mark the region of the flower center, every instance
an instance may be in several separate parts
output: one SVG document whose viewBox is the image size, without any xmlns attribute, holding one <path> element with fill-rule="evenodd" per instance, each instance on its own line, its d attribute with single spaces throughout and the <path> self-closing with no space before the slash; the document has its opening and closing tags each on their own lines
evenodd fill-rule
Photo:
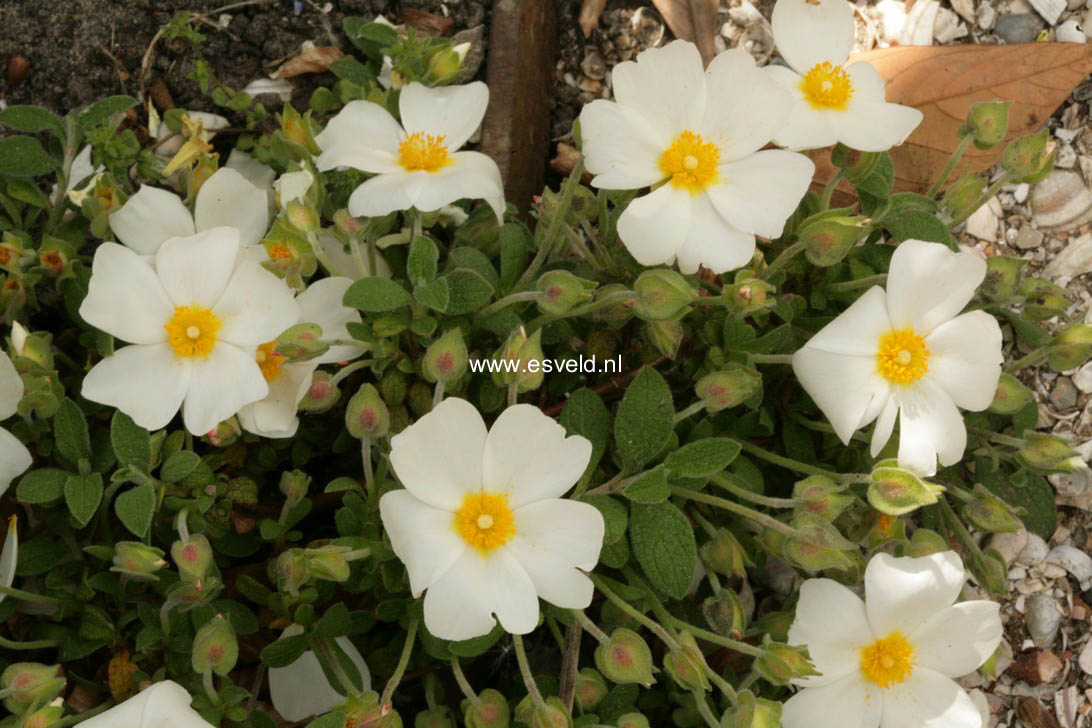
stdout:
<svg viewBox="0 0 1092 728">
<path fill-rule="evenodd" d="M 454 514 L 453 528 L 465 541 L 484 555 L 510 541 L 515 534 L 514 514 L 508 503 L 507 495 L 499 493 L 471 493 L 465 497 L 461 506 Z"/>
<path fill-rule="evenodd" d="M 902 633 L 896 630 L 885 637 L 860 650 L 860 668 L 862 673 L 875 684 L 885 688 L 905 681 L 913 673 L 913 664 L 914 650 Z"/>
<path fill-rule="evenodd" d="M 433 173 L 452 163 L 447 147 L 444 143 L 444 135 L 436 136 L 426 135 L 420 131 L 406 136 L 399 146 L 399 164 L 408 171 L 417 171 L 421 170 Z"/>
<path fill-rule="evenodd" d="M 835 110 L 844 111 L 853 93 L 853 87 L 849 77 L 841 66 L 836 66 L 827 61 L 814 66 L 804 77 L 799 87 L 812 107 L 818 110 Z"/>
<path fill-rule="evenodd" d="M 259 346 L 256 351 L 255 359 L 266 381 L 273 381 L 281 376 L 281 367 L 286 357 L 278 353 L 275 349 L 277 341 L 271 341 Z"/>
<path fill-rule="evenodd" d="M 720 151 L 716 144 L 705 140 L 700 135 L 690 131 L 683 131 L 663 153 L 659 162 L 661 170 L 674 186 L 687 189 L 694 195 L 718 180 L 717 166 L 720 158 Z"/>
<path fill-rule="evenodd" d="M 168 337 L 168 342 L 176 354 L 181 357 L 207 357 L 215 348 L 216 336 L 223 322 L 210 310 L 199 306 L 191 305 L 175 307 L 173 316 L 164 324 Z"/>
<path fill-rule="evenodd" d="M 930 352 L 923 337 L 917 334 L 913 329 L 908 328 L 901 330 L 894 330 L 885 334 L 880 338 L 877 356 L 877 365 L 879 373 L 890 382 L 901 385 L 907 385 L 920 379 L 928 370 L 928 361 Z"/>
</svg>

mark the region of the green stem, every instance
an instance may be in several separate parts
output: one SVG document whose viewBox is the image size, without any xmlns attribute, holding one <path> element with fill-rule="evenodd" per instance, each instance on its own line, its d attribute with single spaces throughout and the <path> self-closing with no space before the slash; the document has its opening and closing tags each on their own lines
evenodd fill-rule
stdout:
<svg viewBox="0 0 1092 728">
<path fill-rule="evenodd" d="M 61 604 L 62 600 L 56 598 L 24 591 L 13 587 L 7 587 L 0 585 L 0 595 L 11 597 L 22 601 L 29 602 L 52 605 Z"/>
<path fill-rule="evenodd" d="M 777 354 L 756 354 L 748 354 L 754 363 L 769 364 L 792 364 L 793 359 L 793 355 Z"/>
<path fill-rule="evenodd" d="M 665 628 L 636 609 L 606 586 L 604 579 L 593 573 L 589 575 L 598 590 L 619 608 L 623 612 L 650 630 L 671 649 L 678 648 L 678 643 Z"/>
<path fill-rule="evenodd" d="M 327 663 L 333 672 L 347 697 L 354 697 L 360 695 L 360 689 L 351 679 L 342 666 L 337 657 L 331 645 L 329 638 L 323 637 L 313 637 L 312 641 L 312 645 L 317 651 L 321 652 Z"/>
<path fill-rule="evenodd" d="M 975 211 L 993 197 L 1002 186 L 1010 181 L 1011 176 L 1007 171 L 980 195 L 972 205 L 968 206 L 967 210 L 953 220 L 949 225 L 950 229 L 955 227 L 967 219 Z"/>
<path fill-rule="evenodd" d="M 931 198 L 935 198 L 953 171 L 968 147 L 973 140 L 973 135 L 969 134 L 962 138 L 957 146 L 950 156 L 944 168 L 925 196 Z"/>
<path fill-rule="evenodd" d="M 1034 350 L 1021 358 L 1012 362 L 1005 367 L 1005 371 L 1009 373 L 1013 373 L 1029 366 L 1035 365 L 1047 359 L 1049 352 L 1049 346 L 1045 346 Z"/>
<path fill-rule="evenodd" d="M 629 567 L 624 567 L 622 571 L 631 585 L 637 585 L 645 594 L 652 606 L 652 610 L 666 630 L 677 640 L 677 635 L 670 625 L 670 615 L 657 595 L 654 590 Z"/>
<path fill-rule="evenodd" d="M 49 724 L 50 728 L 66 728 L 78 724 L 91 718 L 115 706 L 114 700 L 108 699 L 101 704 L 83 712 L 60 719 Z"/>
<path fill-rule="evenodd" d="M 824 287 L 828 293 L 836 293 L 856 290 L 862 288 L 869 288 L 874 285 L 882 285 L 886 283 L 887 278 L 887 274 L 882 273 L 853 280 L 829 284 Z"/>
<path fill-rule="evenodd" d="M 602 298 L 576 307 L 563 314 L 546 314 L 531 321 L 526 328 L 529 334 L 554 321 L 588 314 L 617 304 L 632 301 L 636 295 L 631 291 L 617 291 Z"/>
<path fill-rule="evenodd" d="M 540 710 L 545 711 L 547 706 L 530 669 L 521 635 L 516 634 L 512 634 L 513 645 L 514 645 L 519 668 L 522 678 L 535 705 Z"/>
<path fill-rule="evenodd" d="M 329 382 L 330 386 L 335 386 L 351 374 L 373 363 L 373 360 L 369 359 L 368 360 L 358 361 L 341 368 L 337 373 L 332 376 Z"/>
<path fill-rule="evenodd" d="M 583 610 L 579 609 L 571 609 L 570 611 L 579 624 L 587 631 L 601 644 L 609 641 L 609 636 L 598 627 L 591 619 L 587 617 Z"/>
<path fill-rule="evenodd" d="M 783 534 L 790 538 L 803 540 L 803 534 L 786 524 L 765 514 L 729 500 L 691 490 L 678 486 L 670 486 L 672 494 L 694 501 L 704 503 L 730 511 Z"/>
<path fill-rule="evenodd" d="M 395 689 L 401 681 L 407 667 L 412 652 L 419 623 L 419 620 L 415 618 L 411 622 L 397 667 L 385 687 L 382 695 L 380 701 L 381 706 L 389 704 Z"/>
<path fill-rule="evenodd" d="M 796 472 L 811 475 L 820 475 L 831 478 L 837 481 L 845 478 L 842 474 L 814 466 L 770 452 L 745 440 L 737 440 L 744 451 L 766 461 Z"/>
<path fill-rule="evenodd" d="M 566 224 L 565 229 L 566 235 L 573 246 L 577 248 L 591 266 L 597 270 L 601 271 L 605 269 L 604 265 L 585 243 L 574 229 Z"/>
<path fill-rule="evenodd" d="M 60 646 L 60 641 L 56 640 L 18 641 L 9 640 L 0 636 L 0 647 L 7 649 L 18 650 L 31 650 L 52 648 Z"/>
<path fill-rule="evenodd" d="M 213 674 L 211 669 L 206 669 L 202 675 L 202 684 L 209 701 L 215 706 L 220 706 L 220 701 L 219 696 L 213 681 Z"/>
<path fill-rule="evenodd" d="M 704 690 L 694 689 L 691 692 L 699 713 L 709 728 L 720 728 L 720 723 L 713 714 L 708 704 Z"/>
<path fill-rule="evenodd" d="M 518 303 L 538 300 L 542 295 L 541 291 L 537 290 L 522 291 L 510 294 L 498 300 L 482 309 L 478 312 L 477 316 L 484 319 L 508 306 Z"/>
<path fill-rule="evenodd" d="M 777 272 L 783 268 L 799 253 L 805 249 L 805 245 L 802 241 L 797 241 L 784 249 L 770 264 L 764 272 L 758 277 L 763 280 L 768 280 Z"/>
<path fill-rule="evenodd" d="M 443 379 L 438 379 L 434 388 L 434 392 L 432 406 L 434 410 L 443 400 L 446 385 L 446 381 Z"/>
<path fill-rule="evenodd" d="M 750 656 L 759 657 L 764 653 L 762 649 L 748 643 L 726 637 L 688 623 L 674 616 L 669 616 L 669 620 L 676 628 L 690 632 L 695 637 Z"/>
<path fill-rule="evenodd" d="M 1000 444 L 1007 445 L 1017 448 L 1023 448 L 1026 444 L 1025 440 L 971 426 L 967 427 L 968 432 L 975 434 L 979 436 Z"/>
<path fill-rule="evenodd" d="M 794 508 L 801 505 L 801 501 L 790 498 L 789 499 L 766 496 L 751 491 L 738 485 L 728 478 L 720 474 L 714 474 L 710 478 L 715 484 L 742 499 L 761 505 L 774 508 Z"/>
<path fill-rule="evenodd" d="M 687 407 L 683 410 L 676 413 L 674 417 L 673 422 L 676 424 L 703 410 L 706 406 L 704 401 L 698 401 Z"/>
<path fill-rule="evenodd" d="M 316 258 L 329 275 L 333 276 L 338 274 L 337 268 L 335 268 L 322 247 L 315 232 L 313 231 L 308 231 L 306 236 L 309 243 Z"/>
<path fill-rule="evenodd" d="M 820 201 L 820 212 L 829 209 L 832 195 L 840 181 L 845 178 L 845 169 L 839 169 L 828 181 L 824 187 Z"/>
<path fill-rule="evenodd" d="M 450 665 L 456 682 L 465 697 L 469 700 L 476 706 L 480 703 L 480 698 L 473 689 L 462 670 L 459 661 L 457 657 L 452 657 Z"/>
<path fill-rule="evenodd" d="M 517 281 L 514 288 L 519 289 L 527 282 L 533 278 L 556 244 L 556 239 L 563 223 L 584 170 L 583 159 L 574 166 L 569 176 L 562 185 L 550 223 L 535 255 L 528 267 Z"/>
</svg>

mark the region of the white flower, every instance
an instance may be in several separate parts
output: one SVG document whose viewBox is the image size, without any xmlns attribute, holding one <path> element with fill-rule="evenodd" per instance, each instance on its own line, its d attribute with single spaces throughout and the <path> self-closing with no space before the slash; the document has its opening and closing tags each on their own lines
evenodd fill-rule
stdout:
<svg viewBox="0 0 1092 728">
<path fill-rule="evenodd" d="M 882 151 L 903 142 L 922 120 L 923 114 L 915 108 L 885 102 L 885 81 L 869 63 L 860 61 L 845 65 L 854 40 L 855 26 L 852 7 L 846 0 L 777 0 L 772 15 L 773 32 L 777 48 L 790 67 L 772 65 L 764 67 L 766 72 L 793 95 L 794 101 L 786 123 L 774 138 L 775 143 L 791 149 L 807 149 L 829 146 L 839 142 L 862 151 Z"/>
<path fill-rule="evenodd" d="M 25 445 L 17 438 L 5 429 L 0 426 L 0 496 L 6 491 L 13 479 L 31 466 L 33 459 Z M 5 352 L 0 351 L 0 422 L 15 414 L 24 393 L 24 385 L 11 360 Z"/>
<path fill-rule="evenodd" d="M 240 260 L 239 232 L 234 228 L 218 227 L 192 236 L 172 238 L 158 248 L 153 267 L 130 249 L 108 242 L 96 249 L 88 293 L 80 308 L 80 316 L 90 324 L 122 340 L 132 343 L 99 362 L 85 377 L 82 392 L 84 398 L 118 408 L 148 430 L 164 428 L 181 407 L 186 428 L 194 435 L 203 435 L 245 405 L 264 398 L 270 390 L 254 357 L 258 346 L 273 339 L 299 320 L 299 309 L 287 284 L 251 260 Z"/>
<path fill-rule="evenodd" d="M 789 643 L 807 647 L 819 676 L 793 681 L 804 688 L 785 703 L 782 713 L 783 728 L 923 728 L 982 728 L 981 713 L 964 690 L 951 679 L 973 672 L 991 656 L 1003 637 L 998 603 L 983 600 L 955 603 L 966 578 L 961 560 L 953 551 L 918 558 L 895 558 L 882 552 L 871 559 L 865 573 L 865 602 L 843 585 L 826 578 L 810 579 L 802 584 L 795 619 L 788 633 Z"/>
<path fill-rule="evenodd" d="M 119 241 L 138 253 L 146 255 L 154 254 L 164 242 L 171 238 L 191 236 L 218 227 L 229 227 L 237 230 L 241 246 L 253 246 L 261 241 L 269 227 L 268 193 L 251 182 L 235 168 L 223 167 L 210 176 L 199 189 L 192 215 L 177 195 L 167 190 L 144 185 L 119 209 L 109 216 L 110 226 Z"/>
<path fill-rule="evenodd" d="M 18 556 L 17 517 L 13 515 L 9 518 L 7 532 L 3 546 L 0 550 L 0 585 L 9 588 L 13 585 Z M 7 595 L 0 592 L 0 603 Z"/>
<path fill-rule="evenodd" d="M 314 176 L 306 168 L 296 171 L 283 174 L 273 183 L 277 204 L 283 211 L 291 201 L 296 201 L 305 204 L 307 194 L 314 181 Z"/>
<path fill-rule="evenodd" d="M 877 286 L 870 289 L 793 355 L 793 368 L 802 385 L 830 421 L 840 439 L 847 444 L 854 431 L 876 420 L 871 449 L 874 458 L 891 437 L 897 413 L 900 421 L 899 464 L 923 475 L 933 475 L 939 462 L 946 466 L 960 461 L 966 446 L 966 428 L 958 408 L 974 411 L 984 410 L 993 400 L 1000 375 L 1002 333 L 995 319 L 983 310 L 960 314 L 986 275 L 986 263 L 969 253 L 954 253 L 942 244 L 908 240 L 898 246 L 891 260 L 886 292 Z"/>
<path fill-rule="evenodd" d="M 92 145 L 86 145 L 74 158 L 70 168 L 65 191 L 72 203 L 77 206 L 82 205 L 82 201 L 90 194 L 98 180 L 104 174 L 104 168 L 100 165 L 93 168 L 91 159 Z M 76 190 L 76 185 L 85 179 L 89 181 L 81 188 Z"/>
<path fill-rule="evenodd" d="M 259 188 L 269 190 L 277 173 L 269 166 L 259 161 L 248 153 L 233 148 L 224 167 L 234 169 L 244 176 L 250 183 Z"/>
<path fill-rule="evenodd" d="M 492 208 L 500 221 L 504 212 L 503 185 L 498 167 L 491 158 L 479 152 L 459 151 L 481 123 L 489 98 L 488 88 L 481 82 L 432 89 L 414 81 L 403 88 L 399 95 L 400 124 L 380 105 L 362 100 L 352 101 L 332 119 L 315 140 L 323 152 L 316 160 L 316 167 L 322 172 L 342 165 L 377 174 L 356 188 L 349 200 L 348 209 L 352 216 L 377 216 L 412 208 L 427 212 L 436 210 L 459 199 L 484 199 Z"/>
<path fill-rule="evenodd" d="M 273 705 L 283 719 L 290 722 L 298 722 L 327 712 L 346 699 L 331 687 L 317 658 L 312 651 L 307 651 L 287 667 L 269 669 L 269 687 Z M 347 637 L 342 636 L 334 640 L 356 666 L 362 677 L 362 693 L 371 690 L 371 674 L 361 654 Z M 293 624 L 284 630 L 281 639 L 304 633 L 302 626 Z"/>
<path fill-rule="evenodd" d="M 191 696 L 182 686 L 172 681 L 166 680 L 154 684 L 120 704 L 98 715 L 81 722 L 82 728 L 214 728 L 190 706 Z"/>
<path fill-rule="evenodd" d="M 676 40 L 665 47 L 645 50 L 635 60 L 621 63 L 611 72 L 616 101 L 596 100 L 582 108 L 580 124 L 586 168 L 595 176 L 591 184 L 604 189 L 633 189 L 654 186 L 653 192 L 630 202 L 618 221 L 618 234 L 635 259 L 646 266 L 677 262 L 682 273 L 695 273 L 701 264 L 718 274 L 747 264 L 755 252 L 755 235 L 776 238 L 810 184 L 815 165 L 804 156 L 781 150 L 759 151 L 781 127 L 792 104 L 791 96 L 762 74 L 749 54 L 739 48 L 719 54 L 705 71 L 694 44 Z"/>
<path fill-rule="evenodd" d="M 375 272 L 371 271 L 366 251 L 362 250 L 359 260 L 351 253 L 346 250 L 346 246 L 341 241 L 331 230 L 324 228 L 319 230 L 317 234 L 318 242 L 333 268 L 332 273 L 349 278 L 354 281 L 373 275 L 384 278 L 391 278 L 391 272 L 389 267 L 382 255 L 376 254 Z"/>
<path fill-rule="evenodd" d="M 605 526 L 600 512 L 590 504 L 560 498 L 582 475 L 591 455 L 591 443 L 581 436 L 565 437 L 565 429 L 532 405 L 520 404 L 505 409 L 488 433 L 479 412 L 464 399 L 449 398 L 391 440 L 390 462 L 406 489 L 386 493 L 380 500 L 381 518 L 396 554 L 406 566 L 414 598 L 426 590 L 423 619 L 430 632 L 443 639 L 460 640 L 487 634 L 495 625 L 493 614 L 508 633 L 526 634 L 538 626 L 539 596 L 562 608 L 585 608 L 591 601 L 594 586 L 585 573 L 597 564 Z"/>
<path fill-rule="evenodd" d="M 245 430 L 265 437 L 276 438 L 293 437 L 298 427 L 297 406 L 310 388 L 314 371 L 322 364 L 352 360 L 360 356 L 366 349 L 347 345 L 331 346 L 324 354 L 309 360 L 297 362 L 286 362 L 285 357 L 275 352 L 276 340 L 261 344 L 255 353 L 255 359 L 270 389 L 265 398 L 241 408 L 238 413 L 239 422 Z M 342 304 L 343 296 L 353 281 L 342 276 L 315 281 L 295 299 L 301 313 L 298 323 L 308 322 L 321 326 L 323 339 L 351 339 L 345 324 L 362 321 L 359 312 Z"/>
</svg>

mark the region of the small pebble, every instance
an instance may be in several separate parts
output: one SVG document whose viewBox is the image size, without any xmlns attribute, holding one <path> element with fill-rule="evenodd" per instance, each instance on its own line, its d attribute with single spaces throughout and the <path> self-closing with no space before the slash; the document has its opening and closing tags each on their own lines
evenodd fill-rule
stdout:
<svg viewBox="0 0 1092 728">
<path fill-rule="evenodd" d="M 1059 410 L 1065 410 L 1075 406 L 1077 402 L 1078 391 L 1072 380 L 1069 377 L 1061 376 L 1057 380 L 1051 393 L 1050 398 L 1051 403 Z"/>
<path fill-rule="evenodd" d="M 1023 224 L 1019 230 L 1013 243 L 1014 247 L 1024 250 L 1028 250 L 1038 248 L 1042 243 L 1045 235 L 1028 224 Z"/>
<path fill-rule="evenodd" d="M 1089 639 L 1085 644 L 1078 657 L 1078 665 L 1085 674 L 1092 675 L 1092 639 Z"/>
<path fill-rule="evenodd" d="M 1041 537 L 1034 533 L 1029 532 L 1026 546 L 1022 550 L 1016 559 L 1016 563 L 1026 566 L 1034 566 L 1043 561 L 1049 552 L 1049 549 L 1046 543 Z"/>
<path fill-rule="evenodd" d="M 1048 594 L 1039 593 L 1028 597 L 1026 623 L 1028 632 L 1036 646 L 1046 649 L 1053 644 L 1057 636 L 1061 621 L 1061 614 L 1053 597 Z"/>
<path fill-rule="evenodd" d="M 997 550 L 1001 555 L 1007 565 L 1012 565 L 1028 544 L 1028 532 L 1022 526 L 1019 530 L 1012 532 L 996 533 L 989 539 L 988 546 Z"/>
<path fill-rule="evenodd" d="M 10 57 L 7 70 L 7 85 L 12 86 L 17 85 L 23 81 L 29 71 L 30 63 L 23 55 L 15 55 Z"/>
<path fill-rule="evenodd" d="M 997 18 L 994 31 L 1002 40 L 1009 44 L 1033 42 L 1045 25 L 1038 16 L 1028 13 L 1019 13 L 1021 14 L 1005 15 Z"/>
<path fill-rule="evenodd" d="M 1071 18 L 1058 26 L 1055 30 L 1055 39 L 1059 42 L 1083 44 L 1087 42 L 1087 37 L 1084 30 L 1078 21 Z"/>
</svg>

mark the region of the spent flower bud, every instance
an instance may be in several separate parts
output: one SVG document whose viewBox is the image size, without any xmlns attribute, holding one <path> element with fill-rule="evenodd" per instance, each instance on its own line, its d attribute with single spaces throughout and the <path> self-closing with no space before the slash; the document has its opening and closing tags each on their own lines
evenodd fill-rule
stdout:
<svg viewBox="0 0 1092 728">
<path fill-rule="evenodd" d="M 1009 298 L 1017 294 L 1020 283 L 1021 275 L 1027 261 L 1021 258 L 998 255 L 987 258 L 987 274 L 979 290 L 990 300 L 999 300 Z"/>
<path fill-rule="evenodd" d="M 608 679 L 616 683 L 637 683 L 647 687 L 655 682 L 652 674 L 653 664 L 650 648 L 641 636 L 629 629 L 620 627 L 614 630 L 607 641 L 596 647 L 595 660 L 598 670 Z"/>
<path fill-rule="evenodd" d="M 503 694 L 494 689 L 485 689 L 478 694 L 478 703 L 468 701 L 465 708 L 464 719 L 467 728 L 509 728 L 511 720 L 511 711 L 508 703 Z"/>
<path fill-rule="evenodd" d="M 701 607 L 704 617 L 715 633 L 728 637 L 737 637 L 745 627 L 747 614 L 740 597 L 734 590 L 723 587 L 719 593 L 704 600 Z"/>
<path fill-rule="evenodd" d="M 794 483 L 793 498 L 802 502 L 801 509 L 815 514 L 829 521 L 833 521 L 847 508 L 854 502 L 855 498 L 851 495 L 844 493 L 845 487 L 822 475 L 813 475 Z"/>
<path fill-rule="evenodd" d="M 445 709 L 439 709 L 435 710 L 428 710 L 418 713 L 414 722 L 414 728 L 457 728 L 455 722 Z"/>
<path fill-rule="evenodd" d="M 272 568 L 274 579 L 279 589 L 286 591 L 293 595 L 298 593 L 299 588 L 307 582 L 308 578 L 307 559 L 303 549 L 294 548 L 282 552 L 273 563 Z"/>
<path fill-rule="evenodd" d="M 858 216 L 813 216 L 813 218 L 805 221 L 798 232 L 799 240 L 805 247 L 805 254 L 809 262 L 818 267 L 829 267 L 841 261 L 867 229 L 871 220 Z"/>
<path fill-rule="evenodd" d="M 300 323 L 288 329 L 279 336 L 275 345 L 270 352 L 266 352 L 264 356 L 280 356 L 290 361 L 299 361 L 311 359 L 324 353 L 329 349 L 329 345 L 321 339 L 323 334 L 321 327 L 313 323 Z"/>
<path fill-rule="evenodd" d="M 936 503 L 938 494 L 944 491 L 942 486 L 925 481 L 912 472 L 898 467 L 891 461 L 883 461 L 872 472 L 867 494 L 868 502 L 877 510 L 887 515 L 896 516 L 911 512 L 920 507 Z"/>
<path fill-rule="evenodd" d="M 721 296 L 731 310 L 741 315 L 745 315 L 772 308 L 775 304 L 776 286 L 769 282 L 755 277 L 750 271 L 745 270 L 738 272 L 735 283 L 723 286 Z"/>
<path fill-rule="evenodd" d="M 213 563 L 214 556 L 212 547 L 207 538 L 202 534 L 191 534 L 187 540 L 179 540 L 172 545 L 171 552 L 172 557 L 179 570 L 180 575 L 184 580 L 197 581 L 207 576 Z"/>
<path fill-rule="evenodd" d="M 1040 132 L 1019 138 L 1009 143 L 1002 155 L 1002 166 L 1009 174 L 1012 182 L 1033 184 L 1042 180 L 1053 170 L 1054 164 L 1053 144 L 1050 140 L 1049 131 L 1044 128 Z"/>
<path fill-rule="evenodd" d="M 140 542 L 117 542 L 115 546 L 115 553 L 110 571 L 121 573 L 133 579 L 143 581 L 156 581 L 158 577 L 157 572 L 168 565 L 163 558 L 164 552 L 157 548 L 149 546 Z"/>
<path fill-rule="evenodd" d="M 23 662 L 10 664 L 0 675 L 0 689 L 10 692 L 3 702 L 10 712 L 18 714 L 23 712 L 32 705 L 47 703 L 63 689 L 66 682 L 64 678 L 59 676 L 59 665 L 48 666 L 39 663 Z"/>
<path fill-rule="evenodd" d="M 297 470 L 283 472 L 279 484 L 280 490 L 287 500 L 286 508 L 292 508 L 306 497 L 311 479 L 306 473 Z"/>
<path fill-rule="evenodd" d="M 312 375 L 311 383 L 299 405 L 299 410 L 310 413 L 319 413 L 327 411 L 340 399 L 341 392 L 337 385 L 331 382 L 333 374 L 322 370 L 316 370 Z"/>
<path fill-rule="evenodd" d="M 688 690 L 708 691 L 711 687 L 706 673 L 707 667 L 704 656 L 692 635 L 688 632 L 682 631 L 678 638 L 679 646 L 669 651 L 664 657 L 663 661 L 664 669 L 676 683 Z"/>
<path fill-rule="evenodd" d="M 538 309 L 546 314 L 561 315 L 567 313 L 576 306 L 592 299 L 597 284 L 593 281 L 580 278 L 568 271 L 563 269 L 550 270 L 540 276 L 536 284 L 536 289 L 542 294 L 537 300 Z"/>
<path fill-rule="evenodd" d="M 647 321 L 678 320 L 690 310 L 689 306 L 697 297 L 697 292 L 682 275 L 675 271 L 667 269 L 654 269 L 645 271 L 636 280 L 633 287 L 636 295 L 633 304 L 633 311 L 640 318 Z"/>
<path fill-rule="evenodd" d="M 703 376 L 695 385 L 695 392 L 705 405 L 707 412 L 714 413 L 741 404 L 762 390 L 762 375 L 756 370 L 737 362 L 727 362 L 720 370 Z"/>
<path fill-rule="evenodd" d="M 736 706 L 726 713 L 721 722 L 721 728 L 780 728 L 781 722 L 782 703 L 762 698 L 756 698 L 750 690 L 745 690 L 738 693 Z"/>
<path fill-rule="evenodd" d="M 1089 467 L 1075 450 L 1070 448 L 1066 441 L 1058 437 L 1037 432 L 1030 431 L 1025 433 L 1024 444 L 1020 449 L 1018 455 L 1023 463 L 1034 470 L 1049 473 L 1076 473 Z"/>
<path fill-rule="evenodd" d="M 596 292 L 595 297 L 596 302 L 613 301 L 614 303 L 606 305 L 602 308 L 598 308 L 590 315 L 594 320 L 601 321 L 615 329 L 620 328 L 633 316 L 634 300 L 633 294 L 624 285 L 617 283 L 610 283 L 600 287 Z"/>
<path fill-rule="evenodd" d="M 541 344 L 542 329 L 538 329 L 529 338 L 522 326 L 513 330 L 504 344 L 493 355 L 494 360 L 515 362 L 517 371 L 502 371 L 493 373 L 493 380 L 498 386 L 505 387 L 516 384 L 518 394 L 537 389 L 545 378 L 540 364 L 544 356 Z M 503 365 L 499 368 L 504 369 Z"/>
<path fill-rule="evenodd" d="M 1054 339 L 1051 343 L 1048 356 L 1048 364 L 1056 371 L 1064 371 L 1078 367 L 1087 361 L 1092 357 L 1092 325 L 1081 323 L 1074 323 L 1063 329 Z"/>
<path fill-rule="evenodd" d="M 949 544 L 939 533 L 925 528 L 918 528 L 913 533 L 907 546 L 905 555 L 911 557 L 921 557 L 950 550 Z"/>
<path fill-rule="evenodd" d="M 224 614 L 217 614 L 200 628 L 195 635 L 192 648 L 191 661 L 194 671 L 200 674 L 210 671 L 222 676 L 230 673 L 237 661 L 239 648 L 235 633 L 229 619 Z"/>
<path fill-rule="evenodd" d="M 387 406 L 374 386 L 366 383 L 362 385 L 355 395 L 351 398 L 346 408 L 345 418 L 346 428 L 353 437 L 360 439 L 366 438 L 374 440 L 388 433 L 390 424 L 390 415 Z"/>
<path fill-rule="evenodd" d="M 430 344 L 425 355 L 422 368 L 427 380 L 434 382 L 439 381 L 448 382 L 460 377 L 467 369 L 469 355 L 461 328 L 455 327 L 445 333 L 439 338 Z M 385 378 L 381 385 L 386 395 Z M 402 388 L 404 393 L 405 386 L 403 377 L 402 382 Z M 389 402 L 389 398 L 383 397 Z M 400 396 L 397 401 L 401 400 Z"/>
<path fill-rule="evenodd" d="M 675 359 L 685 335 L 685 329 L 682 323 L 676 320 L 646 321 L 644 332 L 647 339 L 659 353 L 670 359 Z"/>
<path fill-rule="evenodd" d="M 989 412 L 1006 415 L 1012 415 L 1019 411 L 1034 400 L 1034 395 L 1025 385 L 1012 375 L 1007 373 L 1002 373 L 993 400 L 988 409 Z"/>
<path fill-rule="evenodd" d="M 762 647 L 764 653 L 755 659 L 753 669 L 769 682 L 776 685 L 786 685 L 792 680 L 819 674 L 814 668 L 807 651 L 806 647 L 797 647 L 774 641 L 766 634 Z"/>
<path fill-rule="evenodd" d="M 343 546 L 329 545 L 317 548 L 305 550 L 307 572 L 311 577 L 336 582 L 346 582 L 350 575 L 350 566 L 344 555 L 351 549 Z"/>
<path fill-rule="evenodd" d="M 708 567 L 725 576 L 731 576 L 746 577 L 745 567 L 751 563 L 743 548 L 732 532 L 726 529 L 718 529 L 711 539 L 701 546 L 701 558 Z"/>
<path fill-rule="evenodd" d="M 585 667 L 580 670 L 576 677 L 574 687 L 574 696 L 575 702 L 582 712 L 593 712 L 607 695 L 609 688 L 603 676 L 596 669 L 589 667 Z"/>
<path fill-rule="evenodd" d="M 979 200 L 986 188 L 988 181 L 982 174 L 965 174 L 952 183 L 942 198 L 941 206 L 949 219 L 965 219 L 977 208 Z"/>
<path fill-rule="evenodd" d="M 963 505 L 963 513 L 965 519 L 983 531 L 990 532 L 1014 532 L 1020 529 L 1022 524 L 1020 519 L 1012 507 L 997 497 L 980 483 L 975 485 L 973 492 L 973 499 Z"/>
<path fill-rule="evenodd" d="M 1007 132 L 1008 126 L 1010 101 L 979 102 L 973 106 L 968 114 L 966 121 L 960 126 L 958 132 L 961 137 L 971 136 L 976 147 L 981 150 L 991 149 L 1001 142 Z"/>
</svg>

